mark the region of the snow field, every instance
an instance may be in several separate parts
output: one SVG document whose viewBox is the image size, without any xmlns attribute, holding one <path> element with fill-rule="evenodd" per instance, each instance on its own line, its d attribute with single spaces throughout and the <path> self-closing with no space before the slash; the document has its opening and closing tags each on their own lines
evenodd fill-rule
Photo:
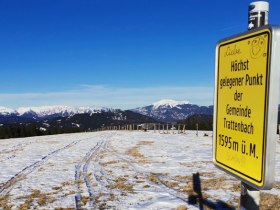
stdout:
<svg viewBox="0 0 280 210">
<path fill-rule="evenodd" d="M 215 207 L 224 206 L 238 208 L 240 192 L 240 181 L 228 175 L 215 167 L 212 162 L 212 132 L 204 132 L 200 132 L 197 138 L 194 131 L 189 131 L 185 134 L 161 134 L 152 132 L 126 131 L 105 131 L 101 132 L 69 134 L 4 140 L 0 140 L 0 209 L 57 209 L 61 208 L 76 209 L 182 209 L 199 209 L 199 199 L 208 207 Z M 277 209 L 277 199 L 280 200 L 280 145 L 279 141 L 277 145 L 276 170 L 276 186 L 271 190 L 262 192 L 271 199 L 276 199 L 275 209 Z M 195 173 L 199 173 L 199 178 L 201 182 L 199 186 L 194 185 Z M 199 193 L 196 188 L 201 188 L 201 199 Z"/>
</svg>

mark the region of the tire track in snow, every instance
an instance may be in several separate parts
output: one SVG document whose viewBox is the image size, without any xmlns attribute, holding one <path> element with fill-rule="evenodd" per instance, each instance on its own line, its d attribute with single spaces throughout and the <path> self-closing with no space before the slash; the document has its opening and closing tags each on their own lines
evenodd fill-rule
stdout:
<svg viewBox="0 0 280 210">
<path fill-rule="evenodd" d="M 99 158 L 99 154 L 107 148 L 108 144 L 108 139 L 111 136 L 107 136 L 101 140 L 93 147 L 89 150 L 83 158 L 75 167 L 75 180 L 76 190 L 75 201 L 76 209 L 83 209 L 82 206 L 82 196 L 81 194 L 82 190 L 80 184 L 82 177 L 87 188 L 87 192 L 89 197 L 89 204 L 90 208 L 97 208 L 94 198 L 94 197 L 98 192 L 98 191 L 94 189 L 91 181 L 89 176 L 88 169 L 90 162 L 94 160 L 93 176 L 96 182 L 98 188 L 104 188 L 104 185 L 101 180 L 97 174 L 97 173 L 104 174 L 105 174 L 102 167 L 98 164 Z"/>
<path fill-rule="evenodd" d="M 100 151 L 101 151 L 106 148 L 107 142 L 108 141 L 102 140 L 101 140 L 92 148 L 90 150 L 84 157 L 81 162 L 78 163 L 75 167 L 75 179 L 77 194 L 76 192 L 75 198 L 76 208 L 78 209 L 82 209 L 81 204 L 82 206 L 82 198 L 80 185 L 81 175 L 85 183 L 89 197 L 89 204 L 91 208 L 96 207 L 94 201 L 94 192 L 95 192 L 90 181 L 90 178 L 88 174 L 88 168 L 90 163 L 93 158 L 93 157 L 98 156 Z M 96 180 L 98 185 L 99 181 L 97 180 Z"/>
<path fill-rule="evenodd" d="M 4 195 L 7 194 L 14 185 L 17 182 L 24 178 L 24 177 L 32 172 L 53 156 L 58 153 L 75 145 L 84 140 L 86 139 L 80 139 L 82 140 L 77 140 L 73 141 L 69 144 L 61 148 L 55 150 L 42 157 L 41 159 L 27 166 L 17 173 L 12 177 L 10 179 L 3 183 L 0 189 L 0 195 Z"/>
<path fill-rule="evenodd" d="M 90 182 L 90 179 L 88 173 L 88 167 L 92 157 L 95 155 L 98 155 L 98 153 L 101 149 L 105 147 L 105 142 L 103 141 L 101 141 L 100 144 L 96 150 L 96 152 L 95 152 L 89 157 L 87 159 L 83 167 L 83 170 L 84 180 L 86 184 L 88 191 L 90 201 L 90 205 L 91 207 L 94 206 L 94 190 Z M 98 180 L 95 181 L 99 182 Z"/>
<path fill-rule="evenodd" d="M 23 151 L 27 146 L 38 142 L 36 141 L 28 141 L 30 142 L 25 142 L 19 143 L 9 148 L 4 149 L 0 151 L 0 163 L 3 162 L 7 161 L 8 160 L 16 158 L 17 156 L 16 152 L 19 151 Z"/>
<path fill-rule="evenodd" d="M 29 145 L 33 143 L 35 143 L 35 141 L 31 142 L 33 141 L 28 141 L 30 142 L 25 142 L 19 143 L 9 148 L 4 149 L 0 150 L 0 154 L 13 152 L 20 149 L 24 148 L 24 147 Z"/>
<path fill-rule="evenodd" d="M 103 192 L 103 194 L 105 190 L 107 190 L 106 186 L 110 184 L 112 180 L 110 179 L 107 173 L 104 168 L 100 165 L 100 159 L 98 156 L 94 161 L 94 166 L 93 171 L 94 177 L 97 182 L 99 185 L 99 192 Z"/>
<path fill-rule="evenodd" d="M 172 196 L 185 202 L 188 202 L 188 198 L 189 196 L 184 193 L 183 193 L 178 190 L 166 185 L 164 181 L 166 178 L 167 177 L 161 174 L 157 174 L 143 170 L 141 166 L 138 166 L 138 164 L 133 163 L 134 159 L 132 158 L 126 157 L 118 153 L 115 150 L 111 149 L 110 152 L 111 152 L 117 157 L 123 161 L 127 163 L 127 164 L 132 170 L 132 171 L 136 172 L 136 174 L 140 175 L 145 178 L 146 182 L 150 184 L 149 185 L 154 187 L 158 193 L 167 193 Z M 153 182 L 149 180 L 150 175 L 154 175 L 158 181 L 158 183 Z M 141 207 L 143 207 L 143 204 L 141 204 Z"/>
</svg>

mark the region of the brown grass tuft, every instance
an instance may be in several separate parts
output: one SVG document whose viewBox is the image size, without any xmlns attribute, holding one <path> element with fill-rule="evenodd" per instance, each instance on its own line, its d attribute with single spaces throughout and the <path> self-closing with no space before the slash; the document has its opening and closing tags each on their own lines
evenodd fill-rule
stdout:
<svg viewBox="0 0 280 210">
<path fill-rule="evenodd" d="M 72 190 L 67 193 L 64 195 L 67 196 L 72 195 L 76 193 L 76 192 Z"/>
<path fill-rule="evenodd" d="M 82 196 L 81 203 L 82 201 L 83 205 L 86 205 L 89 200 L 89 197 L 87 196 Z"/>
<path fill-rule="evenodd" d="M 109 188 L 114 189 L 118 189 L 122 191 L 123 191 L 123 193 L 127 192 L 131 192 L 129 193 L 133 192 L 133 185 L 129 183 L 127 183 L 127 179 L 124 177 L 119 177 L 114 180 L 114 184 L 110 185 Z"/>
<path fill-rule="evenodd" d="M 154 141 L 147 141 L 143 140 L 145 141 L 141 141 L 137 144 L 142 145 L 149 145 L 154 143 Z"/>
<path fill-rule="evenodd" d="M 120 162 L 121 161 L 115 160 L 110 160 L 112 161 L 108 161 L 101 164 L 103 167 L 106 167 L 107 165 L 116 164 Z"/>
<path fill-rule="evenodd" d="M 156 174 L 151 174 L 148 176 L 148 180 L 156 184 L 161 184 L 159 180 L 158 179 Z"/>
<path fill-rule="evenodd" d="M 183 192 L 188 193 L 186 194 L 190 195 L 194 193 L 193 188 L 193 183 L 192 182 L 188 182 L 183 188 Z"/>
<path fill-rule="evenodd" d="M 56 186 L 51 188 L 54 190 L 61 190 L 63 188 L 60 186 Z"/>
<path fill-rule="evenodd" d="M 139 152 L 141 146 L 153 144 L 155 142 L 151 141 L 139 141 L 137 145 L 128 150 L 126 153 L 131 156 L 135 158 L 135 159 L 138 163 L 142 163 L 144 164 L 149 163 L 149 162 L 144 155 L 140 153 L 140 150 Z"/>
<path fill-rule="evenodd" d="M 266 209 L 275 210 L 279 210 L 280 208 L 280 196 L 278 195 L 269 194 L 264 192 L 261 192 L 260 199 L 260 209 Z"/>
<path fill-rule="evenodd" d="M 30 209 L 33 202 L 38 202 L 36 203 L 40 206 L 44 206 L 49 203 L 52 203 L 57 200 L 53 197 L 52 197 L 45 193 L 43 193 L 39 190 L 35 189 L 34 188 L 30 194 L 19 198 L 25 199 L 25 202 L 21 205 L 20 205 L 19 209 L 21 210 Z"/>
<path fill-rule="evenodd" d="M 7 203 L 9 203 L 9 195 L 7 194 L 3 196 L 0 196 L 0 209 L 7 210 L 11 209 L 11 206 Z"/>
<path fill-rule="evenodd" d="M 183 205 L 180 206 L 175 209 L 178 210 L 187 210 L 188 209 L 187 206 Z"/>
</svg>

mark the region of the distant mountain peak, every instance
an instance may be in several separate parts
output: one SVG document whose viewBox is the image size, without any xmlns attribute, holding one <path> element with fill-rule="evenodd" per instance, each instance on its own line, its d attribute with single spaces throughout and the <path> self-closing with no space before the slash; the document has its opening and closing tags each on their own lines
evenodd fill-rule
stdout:
<svg viewBox="0 0 280 210">
<path fill-rule="evenodd" d="M 178 101 L 170 99 L 163 99 L 161 100 L 156 102 L 152 104 L 154 109 L 156 109 L 163 106 L 171 108 L 173 108 L 179 105 L 190 104 L 192 104 L 188 101 Z"/>
<path fill-rule="evenodd" d="M 161 100 L 156 102 L 151 105 L 137 108 L 136 109 L 132 109 L 132 111 L 151 117 L 159 121 L 171 123 L 169 122 L 176 122 L 180 120 L 183 120 L 192 115 L 197 114 L 208 114 L 213 115 L 213 106 L 201 106 L 193 104 L 188 101 L 179 101 L 168 99 L 163 99 Z"/>
</svg>

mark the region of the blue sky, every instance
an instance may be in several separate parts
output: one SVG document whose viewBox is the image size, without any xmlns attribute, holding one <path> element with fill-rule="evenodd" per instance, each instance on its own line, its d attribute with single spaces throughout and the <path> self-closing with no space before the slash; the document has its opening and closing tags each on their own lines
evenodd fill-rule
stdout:
<svg viewBox="0 0 280 210">
<path fill-rule="evenodd" d="M 215 50 L 216 43 L 221 39 L 247 30 L 247 12 L 250 1 L 246 0 L 230 1 L 148 0 L 27 0 L 1 0 L 0 5 L 0 25 L 1 29 L 0 64 L 1 81 L 0 86 L 0 106 L 15 108 L 26 106 L 58 105 L 106 107 L 127 109 L 147 105 L 161 99 L 187 100 L 200 105 L 213 105 Z M 280 4 L 279 0 L 272 0 L 270 4 L 269 24 L 280 24 Z"/>
</svg>

